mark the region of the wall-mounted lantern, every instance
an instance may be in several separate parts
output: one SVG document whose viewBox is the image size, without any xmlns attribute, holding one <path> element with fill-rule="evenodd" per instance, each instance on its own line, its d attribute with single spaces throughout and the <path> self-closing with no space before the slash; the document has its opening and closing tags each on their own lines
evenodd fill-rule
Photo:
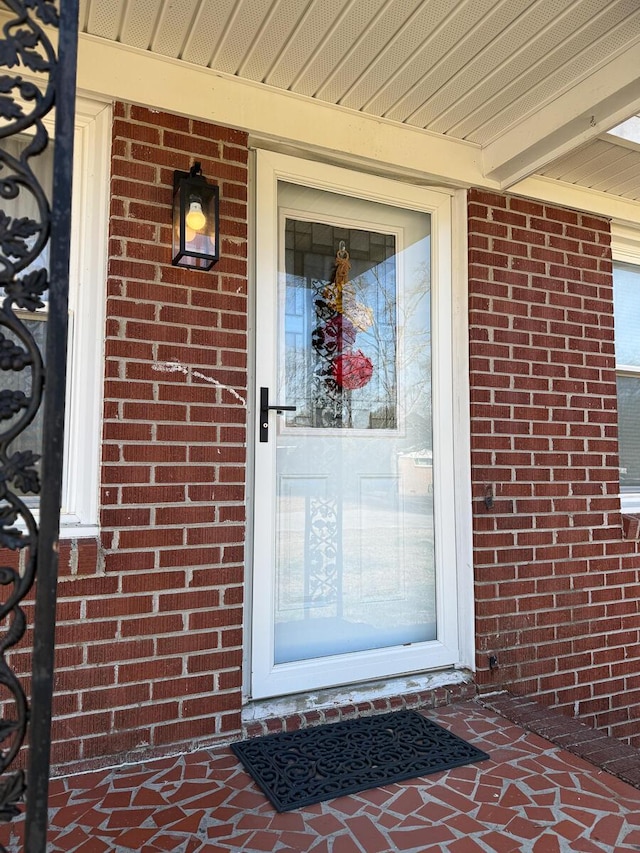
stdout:
<svg viewBox="0 0 640 853">
<path fill-rule="evenodd" d="M 173 224 L 173 238 L 172 265 L 208 270 L 219 260 L 219 188 L 208 183 L 202 174 L 201 164 L 196 161 L 189 172 L 174 171 Z"/>
</svg>

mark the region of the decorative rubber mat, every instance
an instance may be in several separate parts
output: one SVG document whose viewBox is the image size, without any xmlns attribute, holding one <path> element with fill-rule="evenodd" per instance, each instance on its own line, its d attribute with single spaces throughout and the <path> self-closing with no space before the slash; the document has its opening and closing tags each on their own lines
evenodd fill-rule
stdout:
<svg viewBox="0 0 640 853">
<path fill-rule="evenodd" d="M 290 732 L 269 735 L 232 744 L 231 748 L 277 810 L 284 812 L 322 801 L 488 759 L 488 755 L 414 711 L 403 710 L 351 720 Z"/>
</svg>

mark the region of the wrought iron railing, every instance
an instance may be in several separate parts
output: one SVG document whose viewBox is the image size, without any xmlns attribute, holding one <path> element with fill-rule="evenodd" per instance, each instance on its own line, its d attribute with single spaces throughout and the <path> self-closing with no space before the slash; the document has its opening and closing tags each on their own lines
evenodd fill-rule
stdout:
<svg viewBox="0 0 640 853">
<path fill-rule="evenodd" d="M 0 40 L 0 66 L 8 72 L 0 77 L 0 283 L 6 294 L 0 310 L 0 547 L 5 557 L 12 551 L 21 559 L 0 559 L 0 682 L 3 692 L 3 717 L 0 723 L 0 820 L 8 821 L 21 812 L 20 804 L 26 799 L 25 850 L 29 853 L 45 853 L 46 839 L 56 595 L 65 398 L 71 191 L 74 125 L 78 0 L 0 0 L 4 23 Z M 30 700 L 11 667 L 10 652 L 26 634 L 24 601 L 35 582 L 35 607 Z M 47 148 L 49 138 L 44 119 L 55 108 L 55 137 L 51 204 L 31 165 Z M 24 317 L 44 308 L 47 303 L 47 344 L 43 355 Z M 42 441 L 40 447 L 25 449 L 33 437 L 27 432 L 42 407 L 43 413 Z M 28 736 L 27 773 L 14 765 Z M 28 136 L 18 155 L 8 142 L 19 134 Z M 29 198 L 30 215 L 20 215 L 20 199 Z M 37 262 L 48 246 L 49 267 Z M 50 36 L 52 28 L 58 29 L 57 54 Z"/>
</svg>

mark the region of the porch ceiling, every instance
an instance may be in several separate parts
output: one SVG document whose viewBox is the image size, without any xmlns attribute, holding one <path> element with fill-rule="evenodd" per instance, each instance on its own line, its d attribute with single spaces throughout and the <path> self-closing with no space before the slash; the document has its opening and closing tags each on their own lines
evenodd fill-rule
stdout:
<svg viewBox="0 0 640 853">
<path fill-rule="evenodd" d="M 610 134 L 606 134 L 596 140 L 558 159 L 542 170 L 542 174 L 546 177 L 604 192 L 633 200 L 640 201 L 640 145 L 618 139 Z"/>
<path fill-rule="evenodd" d="M 236 78 L 471 144 L 481 149 L 483 174 L 504 188 L 533 173 L 559 177 L 565 167 L 575 178 L 572 152 L 580 148 L 579 161 L 605 167 L 599 172 L 598 189 L 638 199 L 640 183 L 632 177 L 640 171 L 640 150 L 633 151 L 597 136 L 640 110 L 640 5 L 637 0 L 80 0 L 80 28 L 84 33 L 205 68 L 218 76 Z M 581 184 L 585 172 L 574 179 Z"/>
</svg>

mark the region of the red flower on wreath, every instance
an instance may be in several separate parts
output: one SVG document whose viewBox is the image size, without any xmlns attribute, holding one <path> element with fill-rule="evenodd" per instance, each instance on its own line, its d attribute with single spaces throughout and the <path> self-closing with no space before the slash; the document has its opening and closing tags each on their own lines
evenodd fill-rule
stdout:
<svg viewBox="0 0 640 853">
<path fill-rule="evenodd" d="M 359 350 L 352 353 L 345 353 L 335 358 L 332 364 L 332 371 L 333 377 L 338 386 L 347 390 L 352 390 L 363 387 L 370 381 L 373 371 L 373 365 L 371 360 Z"/>
</svg>

